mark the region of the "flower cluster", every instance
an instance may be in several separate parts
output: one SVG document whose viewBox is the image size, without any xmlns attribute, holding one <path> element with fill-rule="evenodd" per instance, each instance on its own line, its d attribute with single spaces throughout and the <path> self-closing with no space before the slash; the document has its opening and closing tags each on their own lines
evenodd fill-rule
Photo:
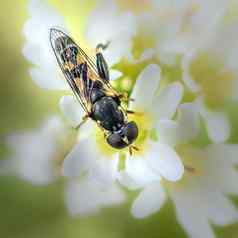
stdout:
<svg viewBox="0 0 238 238">
<path fill-rule="evenodd" d="M 66 203 L 72 215 L 82 215 L 94 213 L 105 207 L 122 203 L 126 198 L 126 190 L 139 190 L 138 195 L 132 205 L 131 212 L 135 218 L 144 218 L 160 210 L 168 197 L 174 202 L 178 221 L 191 237 L 215 237 L 209 222 L 219 225 L 225 225 L 238 220 L 238 212 L 226 195 L 238 193 L 236 182 L 238 174 L 235 168 L 237 164 L 238 144 L 228 144 L 232 127 L 224 108 L 228 102 L 237 100 L 238 81 L 237 44 L 236 36 L 238 17 L 233 9 L 238 7 L 234 1 L 217 1 L 193 0 L 175 1 L 155 0 L 143 1 L 133 0 L 134 5 L 122 0 L 102 0 L 89 14 L 84 37 L 92 49 L 99 43 L 111 42 L 104 54 L 110 68 L 111 81 L 115 89 L 127 91 L 133 99 L 127 108 L 136 112 L 128 117 L 137 123 L 139 130 L 139 136 L 135 143 L 139 150 L 130 155 L 127 149 L 118 151 L 107 145 L 100 130 L 91 120 L 79 128 L 73 148 L 64 159 L 61 172 L 67 177 L 68 183 L 66 190 Z M 29 6 L 30 17 L 24 27 L 25 43 L 22 54 L 34 65 L 30 69 L 30 76 L 36 84 L 45 89 L 64 90 L 69 89 L 58 67 L 49 44 L 49 29 L 53 26 L 61 27 L 68 32 L 64 17 L 44 1 L 31 0 Z M 18 160 L 18 175 L 37 184 L 50 182 L 55 175 L 48 165 L 54 160 L 56 142 L 59 136 L 69 136 L 62 130 L 57 130 L 52 133 L 52 127 L 45 125 L 39 131 L 11 138 L 9 146 L 15 149 L 22 159 Z M 85 113 L 70 91 L 62 97 L 59 104 L 67 124 L 76 127 L 81 121 Z M 30 164 L 34 160 L 34 164 L 39 164 L 36 172 Z M 58 122 L 50 121 L 50 125 L 58 126 Z M 30 143 L 31 151 L 25 149 Z M 22 139 L 22 143 L 11 142 Z M 47 141 L 43 138 L 48 132 Z M 38 141 L 45 141 L 46 146 Z"/>
</svg>

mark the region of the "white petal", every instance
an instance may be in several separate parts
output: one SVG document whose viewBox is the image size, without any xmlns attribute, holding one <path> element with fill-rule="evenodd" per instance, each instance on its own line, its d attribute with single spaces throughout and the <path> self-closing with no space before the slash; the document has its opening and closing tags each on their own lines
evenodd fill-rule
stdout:
<svg viewBox="0 0 238 238">
<path fill-rule="evenodd" d="M 163 144 L 169 144 L 170 146 L 174 146 L 178 144 L 183 144 L 188 142 L 194 139 L 198 135 L 200 127 L 200 119 L 197 106 L 195 103 L 184 103 L 186 104 L 181 104 L 178 108 L 178 117 L 176 121 L 166 120 L 160 120 L 157 124 L 157 131 L 159 138 L 159 142 Z"/>
<path fill-rule="evenodd" d="M 235 185 L 235 181 L 232 179 L 236 179 L 238 174 L 234 167 L 233 167 L 229 157 L 233 157 L 235 152 L 237 152 L 237 146 L 227 145 L 222 144 L 218 145 L 210 145 L 203 151 L 206 159 L 204 162 L 205 170 L 204 168 L 206 180 L 204 180 L 204 184 L 200 184 L 201 189 L 205 187 L 206 199 L 203 203 L 208 205 L 204 208 L 208 211 L 208 216 L 215 224 L 220 225 L 224 225 L 238 221 L 238 211 L 229 199 L 222 193 L 229 193 L 229 194 L 237 192 L 237 185 Z"/>
<path fill-rule="evenodd" d="M 213 142 L 218 143 L 226 141 L 229 138 L 230 134 L 230 127 L 228 119 L 223 113 L 213 113 L 209 115 L 208 115 L 205 117 L 206 123 L 207 128 L 209 137 Z"/>
<path fill-rule="evenodd" d="M 237 185 L 238 173 L 235 166 L 238 164 L 237 153 L 238 155 L 238 145 L 234 144 L 211 144 L 213 145 L 209 145 L 206 149 L 206 153 L 208 158 L 213 161 L 212 167 L 213 165 L 216 169 L 214 170 L 215 174 L 215 180 L 224 194 L 233 194 L 238 195 L 238 187 Z"/>
<path fill-rule="evenodd" d="M 198 238 L 204 237 L 209 238 L 215 238 L 215 235 L 207 218 L 207 215 L 203 208 L 201 208 L 202 205 L 200 200 L 201 194 L 195 194 L 191 197 L 186 193 L 183 194 L 174 192 L 173 196 L 172 198 L 175 203 L 176 209 L 177 218 L 179 222 L 184 228 L 187 233 L 188 233 L 189 237 Z"/>
<path fill-rule="evenodd" d="M 69 211 L 72 216 L 79 215 L 77 214 L 83 215 L 87 215 L 91 214 L 96 213 L 100 210 L 101 197 L 96 192 L 98 188 L 96 183 L 91 182 L 86 179 L 81 180 L 83 181 L 71 180 L 70 182 L 66 188 L 66 204 Z"/>
<path fill-rule="evenodd" d="M 153 169 L 154 172 L 157 172 L 166 179 L 170 181 L 175 181 L 180 180 L 184 172 L 184 167 L 179 157 L 176 153 L 172 148 L 165 144 L 161 144 L 156 142 L 152 142 L 150 146 L 151 146 L 148 157 L 148 162 L 149 166 Z"/>
<path fill-rule="evenodd" d="M 154 98 L 152 109 L 153 107 L 153 114 L 157 117 L 155 118 L 164 119 L 168 119 L 172 118 L 175 113 L 180 102 L 183 96 L 183 87 L 181 83 L 177 82 L 176 82 L 169 85 L 164 89 L 160 92 L 159 96 Z"/>
<path fill-rule="evenodd" d="M 238 211 L 236 208 L 228 198 L 221 194 L 217 194 L 213 192 L 212 196 L 210 200 L 210 206 L 208 206 L 208 211 L 210 219 L 217 225 L 223 226 L 229 224 L 236 222 L 237 222 L 238 218 Z"/>
<path fill-rule="evenodd" d="M 121 73 L 120 71 L 111 69 L 110 72 L 110 80 L 115 80 L 121 77 L 122 77 L 123 73 L 122 75 L 122 71 Z"/>
<path fill-rule="evenodd" d="M 157 133 L 159 138 L 159 142 L 163 144 L 167 144 L 171 146 L 175 146 L 178 142 L 178 138 L 177 134 L 178 128 L 178 123 L 174 121 L 170 120 L 159 120 L 159 122 L 157 124 Z"/>
<path fill-rule="evenodd" d="M 103 52 L 105 58 L 109 66 L 110 67 L 114 65 L 120 61 L 123 57 L 127 58 L 131 58 L 131 54 L 130 50 L 132 47 L 132 42 L 128 39 L 124 37 L 120 36 L 117 37 L 119 38 L 112 40 L 111 40 L 110 44 L 107 50 Z"/>
<path fill-rule="evenodd" d="M 94 169 L 93 167 L 90 171 L 90 177 L 95 180 L 105 184 L 109 184 L 109 185 L 113 183 L 117 177 L 118 173 L 118 166 L 119 158 L 119 154 L 117 154 L 113 157 L 115 158 L 98 158 L 95 162 Z"/>
<path fill-rule="evenodd" d="M 121 204 L 125 201 L 126 197 L 124 192 L 123 191 L 118 185 L 115 184 L 110 187 L 108 187 L 108 190 L 107 190 L 105 195 L 103 195 L 103 205 L 106 206 L 113 206 Z M 103 193 L 103 190 L 102 191 Z"/>
<path fill-rule="evenodd" d="M 36 68 L 31 68 L 29 71 L 30 75 L 35 83 L 40 87 L 44 89 L 53 90 L 68 90 L 69 88 L 67 84 L 66 85 L 66 81 L 63 77 L 62 73 L 58 71 L 58 68 L 52 69 L 52 70 Z"/>
<path fill-rule="evenodd" d="M 192 78 L 190 74 L 190 64 L 192 60 L 193 60 L 196 55 L 196 52 L 189 52 L 187 55 L 186 53 L 182 60 L 183 77 L 182 78 L 185 84 L 188 88 L 190 90 L 195 93 L 200 91 L 200 87 Z"/>
<path fill-rule="evenodd" d="M 25 23 L 23 31 L 26 39 L 26 42 L 23 48 L 23 54 L 29 61 L 37 66 L 37 68 L 32 68 L 30 71 L 32 78 L 37 84 L 43 88 L 50 89 L 67 89 L 65 81 L 63 78 L 54 55 L 51 48 L 49 40 L 49 29 L 53 26 L 57 26 L 64 27 L 64 21 L 62 17 L 52 8 L 44 1 L 31 0 L 29 6 L 29 10 L 30 16 L 29 20 Z"/>
<path fill-rule="evenodd" d="M 132 207 L 131 211 L 134 217 L 139 218 L 144 218 L 160 210 L 166 199 L 166 196 L 164 191 L 160 184 L 161 183 L 152 183 L 154 184 L 147 185 L 144 190 L 142 190 L 134 202 L 132 206 Z"/>
<path fill-rule="evenodd" d="M 136 180 L 135 180 L 124 170 L 119 173 L 118 178 L 119 183 L 125 187 L 130 190 L 137 190 L 139 188 L 143 187 L 144 183 L 143 184 L 142 186 L 138 184 Z"/>
<path fill-rule="evenodd" d="M 87 27 L 87 31 L 86 35 L 89 42 L 94 47 L 99 43 L 103 43 L 110 42 L 108 49 L 103 53 L 109 65 L 110 66 L 120 61 L 122 57 L 129 57 L 132 44 L 132 38 L 135 34 L 136 30 L 136 23 L 135 18 L 132 13 L 128 12 L 124 13 L 120 13 L 119 9 L 114 1 L 105 0 L 100 2 L 95 10 L 89 17 L 89 21 Z M 107 22 L 107 24 L 104 23 Z"/>
<path fill-rule="evenodd" d="M 54 180 L 56 176 L 54 165 L 54 160 L 60 152 L 60 147 L 61 145 L 58 139 L 65 134 L 64 132 L 64 128 L 61 121 L 58 117 L 51 117 L 42 124 L 40 128 L 26 132 L 22 133 L 13 134 L 7 137 L 7 143 L 10 149 L 12 149 L 14 153 L 12 155 L 6 162 L 9 161 L 7 165 L 10 172 L 13 172 L 23 179 L 32 183 L 36 185 L 44 185 L 48 184 Z"/>
<path fill-rule="evenodd" d="M 194 103 L 183 103 L 185 104 L 181 104 L 178 108 L 178 114 L 177 125 L 178 123 L 177 135 L 179 143 L 186 143 L 191 140 L 197 137 L 199 132 L 200 126 L 200 121 L 199 112 L 196 104 Z"/>
<path fill-rule="evenodd" d="M 55 115 L 50 116 L 52 117 L 46 118 L 48 119 L 44 121 L 40 128 L 41 133 L 47 135 L 45 136 L 50 136 L 55 139 L 58 139 L 61 135 L 66 133 L 66 128 L 61 118 Z"/>
<path fill-rule="evenodd" d="M 220 112 L 213 112 L 208 110 L 204 104 L 202 97 L 197 100 L 198 105 L 200 108 L 200 112 L 206 123 L 207 130 L 209 138 L 214 142 L 217 143 L 223 142 L 227 140 L 229 138 L 230 134 L 230 125 L 228 119 L 224 113 Z"/>
<path fill-rule="evenodd" d="M 63 166 L 63 174 L 70 177 L 79 176 L 83 174 L 94 167 L 95 163 L 99 156 L 94 140 L 93 140 L 89 138 L 85 139 L 82 139 L 73 149 L 67 156 L 64 161 Z"/>
<path fill-rule="evenodd" d="M 81 180 L 73 180 L 68 184 L 66 192 L 66 204 L 69 210 L 70 214 L 74 216 L 79 214 L 80 215 L 88 215 L 99 212 L 101 208 L 116 205 L 123 203 L 125 199 L 125 195 L 119 187 L 114 184 L 110 186 L 106 186 L 94 180 L 92 180 L 86 177 Z"/>
<path fill-rule="evenodd" d="M 79 125 L 82 121 L 83 117 L 85 114 L 85 112 L 78 101 L 76 100 L 74 96 L 69 95 L 67 96 L 63 96 L 60 100 L 60 108 L 63 113 L 65 116 L 70 122 L 73 127 L 75 127 Z"/>
<path fill-rule="evenodd" d="M 237 67 L 236 56 L 238 52 L 237 51 L 237 43 L 236 38 L 238 34 L 237 21 L 231 21 L 230 23 L 223 26 L 219 28 L 219 30 L 215 32 L 215 33 L 206 46 L 208 51 L 220 58 L 222 58 L 224 63 L 226 67 L 227 68 L 233 72 L 237 72 Z"/>
<path fill-rule="evenodd" d="M 229 156 L 235 158 L 235 152 L 238 149 L 230 145 L 217 144 L 215 145 L 209 145 L 208 147 L 200 149 L 194 149 L 190 150 L 190 157 L 195 159 L 195 164 L 199 165 L 202 172 L 202 176 L 195 176 L 193 175 L 186 177 L 186 182 L 180 186 L 174 186 L 168 190 L 176 206 L 177 214 L 179 222 L 181 223 L 188 232 L 191 237 L 215 237 L 211 227 L 210 222 L 220 225 L 225 225 L 237 221 L 238 217 L 238 212 L 231 202 L 223 193 L 237 191 L 237 187 L 235 184 L 236 178 L 234 168 L 230 165 Z M 232 186 L 229 184 L 233 179 Z M 230 149 L 232 153 L 228 153 Z"/>
<path fill-rule="evenodd" d="M 137 189 L 137 188 L 145 186 L 145 185 L 155 181 L 160 181 L 161 179 L 160 175 L 153 172 L 151 168 L 148 167 L 148 163 L 146 159 L 141 157 L 136 157 L 134 156 L 132 157 L 128 155 L 127 156 L 125 167 L 125 170 L 120 174 L 119 181 L 125 186 L 129 189 Z"/>
<path fill-rule="evenodd" d="M 140 73 L 135 85 L 131 96 L 135 101 L 131 103 L 130 107 L 133 109 L 136 108 L 148 109 L 148 107 L 150 108 L 154 96 L 156 91 L 158 88 L 160 80 L 160 76 L 161 72 L 159 65 L 152 64 L 148 66 Z"/>
</svg>

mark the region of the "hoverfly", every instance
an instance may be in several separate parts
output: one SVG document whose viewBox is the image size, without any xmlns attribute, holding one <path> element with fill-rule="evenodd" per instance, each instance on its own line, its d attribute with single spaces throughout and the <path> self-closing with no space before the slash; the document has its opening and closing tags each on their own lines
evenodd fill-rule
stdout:
<svg viewBox="0 0 238 238">
<path fill-rule="evenodd" d="M 58 63 L 65 77 L 75 96 L 84 110 L 86 114 L 82 119 L 82 121 L 79 126 L 89 118 L 96 122 L 97 124 L 102 130 L 108 144 L 114 148 L 118 149 L 122 149 L 128 146 L 131 154 L 132 149 L 139 150 L 131 144 L 135 141 L 138 136 L 138 128 L 135 122 L 133 121 L 128 122 L 127 113 L 134 113 L 131 111 L 126 111 L 122 108 L 121 103 L 123 100 L 128 101 L 128 99 L 114 90 L 110 83 L 110 79 L 108 67 L 101 50 L 107 47 L 100 43 L 96 48 L 96 65 L 85 53 L 74 41 L 74 40 L 65 33 L 60 30 L 55 28 L 50 28 L 50 42 Z"/>
</svg>

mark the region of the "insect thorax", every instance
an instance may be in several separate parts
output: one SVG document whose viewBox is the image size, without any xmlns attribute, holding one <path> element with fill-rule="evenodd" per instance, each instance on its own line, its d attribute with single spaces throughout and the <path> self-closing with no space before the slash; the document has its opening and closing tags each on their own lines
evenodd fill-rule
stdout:
<svg viewBox="0 0 238 238">
<path fill-rule="evenodd" d="M 97 101 L 93 104 L 93 119 L 100 122 L 100 125 L 107 130 L 112 132 L 120 130 L 121 128 L 124 124 L 124 116 L 123 112 L 119 109 L 118 105 L 114 99 L 111 97 L 106 96 L 102 97 Z"/>
</svg>

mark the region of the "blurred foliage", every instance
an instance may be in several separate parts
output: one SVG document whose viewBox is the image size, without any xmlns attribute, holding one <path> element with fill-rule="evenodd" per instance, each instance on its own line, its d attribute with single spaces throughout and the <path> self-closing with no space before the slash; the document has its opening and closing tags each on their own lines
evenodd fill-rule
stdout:
<svg viewBox="0 0 238 238">
<path fill-rule="evenodd" d="M 100 237 L 107 238 L 117 238 L 132 237 L 143 238 L 148 236 L 152 238 L 158 237 L 162 238 L 173 237 L 186 237 L 185 233 L 177 223 L 172 203 L 168 201 L 160 212 L 147 219 L 139 220 L 133 219 L 130 213 L 131 202 L 127 203 L 123 206 L 111 209 L 106 209 L 101 213 L 92 217 L 72 219 L 67 213 L 64 203 L 64 184 L 67 181 L 58 181 L 51 185 L 43 187 L 33 186 L 14 177 L 0 177 L 0 237 L 9 238 L 38 238 L 42 237 L 47 238 L 73 238 L 77 237 L 88 238 Z M 26 129 L 33 128 L 41 122 L 43 118 L 52 113 L 59 112 L 58 105 L 58 100 L 61 94 L 57 92 L 44 90 L 35 85 L 28 74 L 28 70 L 30 65 L 22 55 L 21 51 L 24 41 L 24 37 L 22 33 L 22 27 L 28 16 L 26 0 L 16 1 L 11 0 L 9 1 L 1 1 L 0 28 L 1 37 L 0 46 L 1 57 L 0 60 L 1 74 L 0 81 L 0 109 L 1 113 L 0 122 L 0 133 L 2 138 L 10 132 Z M 81 8 L 81 1 L 71 0 L 68 1 L 53 0 L 49 1 L 65 16 L 66 20 L 78 32 L 73 32 L 74 36 L 86 45 L 82 35 L 85 29 L 85 23 L 86 17 L 95 1 L 88 1 L 84 5 L 84 9 Z M 237 106 L 230 103 L 227 107 L 227 111 L 232 117 L 232 123 L 234 127 L 231 141 L 238 143 L 238 127 L 237 123 L 238 117 Z M 225 237 L 234 238 L 238 236 L 238 226 L 234 225 L 227 228 L 216 228 L 217 233 L 220 238 Z M 3 141 L 1 141 L 0 155 L 6 155 Z M 117 65 L 126 73 L 128 69 L 122 65 Z M 130 194 L 131 198 L 135 196 L 137 192 Z M 137 74 L 131 76 L 135 79 Z"/>
</svg>

